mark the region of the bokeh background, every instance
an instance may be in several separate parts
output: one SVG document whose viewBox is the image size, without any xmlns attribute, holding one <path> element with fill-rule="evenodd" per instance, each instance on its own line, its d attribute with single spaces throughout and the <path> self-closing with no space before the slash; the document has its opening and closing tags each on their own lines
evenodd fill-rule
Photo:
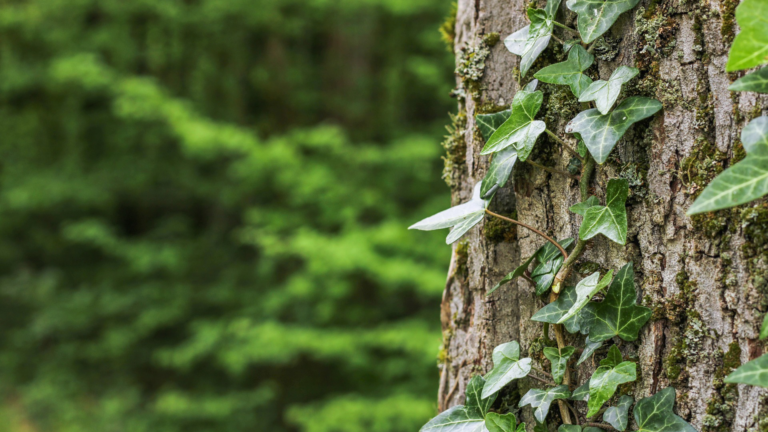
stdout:
<svg viewBox="0 0 768 432">
<path fill-rule="evenodd" d="M 451 0 L 0 0 L 0 432 L 187 432 L 210 431 L 383 432 L 416 431 L 435 411 L 440 334 L 439 303 L 450 253 L 441 233 L 408 232 L 406 226 L 449 205 L 448 189 L 442 180 L 441 141 L 452 103 L 453 58 L 437 29 L 451 12 Z"/>
</svg>

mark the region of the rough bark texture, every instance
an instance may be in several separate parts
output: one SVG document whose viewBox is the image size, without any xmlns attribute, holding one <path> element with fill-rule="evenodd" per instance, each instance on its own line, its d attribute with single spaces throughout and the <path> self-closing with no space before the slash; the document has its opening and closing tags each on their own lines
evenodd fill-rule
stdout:
<svg viewBox="0 0 768 432">
<path fill-rule="evenodd" d="M 766 352 L 766 344 L 758 341 L 759 324 L 768 307 L 767 267 L 768 259 L 768 205 L 760 201 L 733 209 L 691 218 L 684 214 L 696 195 L 720 171 L 744 155 L 738 136 L 748 120 L 765 113 L 768 100 L 753 93 L 731 93 L 726 88 L 737 75 L 724 73 L 729 46 L 737 29 L 732 16 L 737 2 L 644 0 L 633 10 L 624 14 L 596 47 L 596 62 L 588 72 L 595 79 L 605 79 L 620 65 L 636 66 L 642 71 L 623 93 L 655 97 L 663 103 L 664 111 L 630 129 L 604 166 L 599 166 L 591 188 L 596 195 L 603 198 L 608 178 L 621 176 L 630 180 L 629 238 L 625 247 L 600 237 L 591 242 L 571 278 L 577 279 L 597 270 L 618 269 L 629 260 L 634 261 L 639 300 L 655 312 L 636 343 L 615 340 L 624 354 L 638 361 L 638 381 L 619 390 L 640 399 L 671 385 L 677 390 L 676 412 L 699 430 L 768 431 L 768 391 L 756 387 L 724 385 L 722 380 L 733 368 Z M 547 341 L 542 338 L 542 324 L 528 320 L 544 304 L 522 278 L 486 297 L 493 285 L 544 243 L 541 238 L 528 231 L 488 219 L 455 245 L 442 307 L 445 352 L 439 398 L 441 410 L 463 402 L 465 385 L 473 374 L 490 371 L 492 348 L 515 339 L 542 368 L 550 367 L 541 352 Z M 479 155 L 483 142 L 475 126 L 474 115 L 504 109 L 515 93 L 541 67 L 565 59 L 554 39 L 521 83 L 517 69 L 519 58 L 508 52 L 492 33 L 504 37 L 527 24 L 524 0 L 458 0 L 455 46 L 457 61 L 459 108 L 453 136 L 447 139 L 446 177 L 453 190 L 454 203 L 465 201 L 488 168 L 489 157 Z M 579 182 L 518 163 L 513 180 L 497 193 L 491 209 L 535 226 L 558 238 L 576 237 L 581 218 L 567 210 L 579 201 Z M 546 99 L 539 117 L 564 138 L 563 126 L 582 109 L 566 86 L 540 85 Z M 517 412 L 531 431 L 534 424 L 530 408 L 517 409 L 518 398 L 538 382 L 525 378 L 501 393 L 499 410 Z M 572 158 L 556 143 L 542 134 L 531 159 L 564 170 Z M 586 382 L 605 350 L 577 368 L 573 375 L 577 384 Z M 557 20 L 575 28 L 575 15 L 562 4 Z M 584 339 L 568 335 L 568 343 L 581 348 Z M 554 406 L 550 413 L 550 430 L 557 422 L 559 414 Z M 562 39 L 570 36 L 557 27 L 554 34 Z M 585 404 L 577 403 L 578 409 L 585 414 Z"/>
</svg>

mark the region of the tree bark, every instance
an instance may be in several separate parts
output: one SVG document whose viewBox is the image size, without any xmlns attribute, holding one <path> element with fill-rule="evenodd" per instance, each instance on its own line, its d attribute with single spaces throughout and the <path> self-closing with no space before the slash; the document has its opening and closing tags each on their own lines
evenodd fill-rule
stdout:
<svg viewBox="0 0 768 432">
<path fill-rule="evenodd" d="M 744 155 L 739 139 L 741 129 L 751 118 L 767 114 L 768 98 L 751 93 L 731 93 L 726 88 L 738 75 L 724 73 L 729 46 L 737 29 L 733 16 L 736 0 L 711 1 L 644 0 L 634 9 L 624 14 L 595 48 L 596 62 L 588 72 L 594 79 L 606 79 L 619 65 L 636 66 L 642 71 L 622 94 L 654 97 L 663 103 L 665 109 L 651 119 L 635 124 L 615 148 L 608 162 L 598 168 L 588 188 L 596 195 L 603 198 L 608 178 L 626 177 L 631 185 L 628 203 L 629 233 L 626 247 L 600 236 L 592 240 L 575 267 L 570 284 L 596 270 L 618 269 L 628 261 L 634 262 L 638 302 L 655 310 L 635 343 L 614 340 L 624 355 L 638 361 L 638 380 L 625 391 L 639 400 L 672 385 L 677 391 L 676 412 L 700 431 L 768 431 L 768 391 L 756 387 L 724 384 L 721 379 L 739 365 L 765 353 L 768 344 L 758 341 L 759 326 L 768 307 L 768 206 L 764 200 L 711 214 L 689 217 L 684 214 L 698 193 L 717 173 Z M 528 319 L 544 304 L 522 278 L 486 297 L 486 291 L 544 244 L 542 238 L 524 229 L 487 219 L 455 245 L 441 310 L 446 361 L 441 365 L 440 410 L 464 402 L 464 387 L 473 374 L 484 374 L 492 368 L 491 353 L 495 346 L 515 339 L 540 368 L 549 368 L 541 349 L 551 342 L 542 337 L 543 325 Z M 490 158 L 478 155 L 484 143 L 476 128 L 474 115 L 507 107 L 515 93 L 540 67 L 566 59 L 554 38 L 521 83 L 517 69 L 520 60 L 491 35 L 495 32 L 502 38 L 528 24 L 523 0 L 458 0 L 455 46 L 457 64 L 476 68 L 473 74 L 457 68 L 459 105 L 453 151 L 446 172 L 455 203 L 465 202 L 488 168 Z M 579 201 L 579 181 L 518 162 L 509 184 L 498 191 L 490 209 L 534 226 L 556 238 L 577 237 L 581 217 L 567 210 Z M 583 109 L 566 86 L 539 84 L 546 97 L 538 118 L 575 146 L 575 141 L 563 132 L 565 124 Z M 529 407 L 517 409 L 518 398 L 532 387 L 542 387 L 534 380 L 522 379 L 503 389 L 498 410 L 514 412 L 532 428 L 535 423 Z M 566 171 L 572 157 L 557 142 L 542 134 L 530 159 Z M 606 348 L 572 372 L 576 384 L 586 383 Z M 575 29 L 577 17 L 562 4 L 557 20 Z M 583 348 L 583 337 L 566 334 L 569 344 Z M 559 412 L 554 406 L 549 415 L 551 429 L 557 425 Z M 485 45 L 491 50 L 484 62 L 476 60 Z M 554 35 L 565 40 L 571 35 L 556 26 Z M 587 407 L 577 404 L 583 418 Z"/>
</svg>

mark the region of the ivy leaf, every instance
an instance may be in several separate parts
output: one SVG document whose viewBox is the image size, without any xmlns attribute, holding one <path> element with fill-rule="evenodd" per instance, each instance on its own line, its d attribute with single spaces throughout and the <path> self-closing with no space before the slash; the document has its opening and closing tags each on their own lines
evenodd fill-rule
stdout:
<svg viewBox="0 0 768 432">
<path fill-rule="evenodd" d="M 555 245 L 550 242 L 546 242 L 543 246 L 539 248 L 535 254 L 536 258 L 540 263 L 544 263 L 550 261 L 558 256 L 563 257 L 560 251 Z M 568 249 L 572 243 L 573 245 L 574 239 L 572 238 L 568 238 L 561 240 L 556 241 L 563 249 Z"/>
<path fill-rule="evenodd" d="M 628 419 L 629 409 L 633 402 L 633 398 L 625 395 L 620 398 L 617 406 L 608 408 L 603 415 L 603 420 L 615 428 L 620 431 L 626 430 L 628 423 Z"/>
<path fill-rule="evenodd" d="M 519 403 L 519 408 L 529 404 L 534 410 L 534 416 L 538 422 L 544 422 L 552 402 L 557 399 L 566 399 L 571 395 L 567 385 L 561 385 L 546 390 L 538 389 L 530 389 L 521 399 Z"/>
<path fill-rule="evenodd" d="M 633 341 L 637 339 L 640 329 L 651 318 L 652 310 L 646 307 L 636 305 L 637 295 L 634 284 L 633 262 L 629 262 L 617 272 L 615 279 L 609 288 L 603 301 L 595 309 L 595 319 L 589 333 L 589 339 L 593 342 L 600 342 L 617 336 L 626 341 Z"/>
<path fill-rule="evenodd" d="M 477 125 L 485 141 L 487 141 L 493 134 L 510 116 L 512 111 L 511 108 L 497 113 L 487 114 L 480 114 L 475 117 Z"/>
<path fill-rule="evenodd" d="M 762 326 L 759 337 L 760 341 L 761 340 L 768 338 L 768 315 L 767 313 L 763 321 Z"/>
<path fill-rule="evenodd" d="M 497 395 L 495 392 L 491 393 L 487 396 L 483 397 L 482 395 L 484 388 L 487 384 L 486 379 L 479 375 L 475 375 L 467 385 L 465 392 L 466 399 L 465 404 L 468 408 L 475 408 L 479 410 L 484 417 L 486 415 L 496 399 Z"/>
<path fill-rule="evenodd" d="M 518 158 L 518 151 L 514 146 L 510 146 L 499 152 L 494 155 L 488 171 L 482 181 L 481 192 L 481 196 L 486 196 L 491 190 L 500 188 L 505 185 L 512 172 L 514 166 Z"/>
<path fill-rule="evenodd" d="M 560 348 L 547 347 L 542 350 L 546 358 L 551 361 L 552 375 L 556 384 L 561 384 L 565 373 L 568 360 L 575 353 L 575 348 L 571 346 Z"/>
<path fill-rule="evenodd" d="M 619 140 L 629 128 L 633 124 L 651 116 L 662 108 L 662 104 L 654 99 L 642 97 L 630 97 L 621 102 L 611 113 L 603 115 L 596 109 L 584 110 L 566 125 L 566 132 L 571 133 L 576 132 L 580 134 L 587 148 L 598 163 L 601 164 L 605 162 L 610 152 Z"/>
<path fill-rule="evenodd" d="M 602 80 L 597 81 L 589 85 L 579 97 L 579 102 L 595 101 L 598 111 L 603 114 L 607 114 L 615 102 L 619 95 L 623 84 L 629 81 L 639 73 L 639 69 L 625 66 L 620 66 L 613 72 L 608 81 Z"/>
<path fill-rule="evenodd" d="M 768 388 L 768 354 L 766 354 L 741 366 L 726 377 L 724 381 L 727 383 L 737 383 L 746 384 Z"/>
<path fill-rule="evenodd" d="M 596 272 L 582 280 L 576 285 L 575 290 L 577 297 L 570 309 L 562 316 L 557 324 L 561 324 L 572 317 L 583 308 L 596 293 L 609 284 L 613 275 L 613 270 L 611 270 L 601 279 L 599 279 L 599 272 Z"/>
<path fill-rule="evenodd" d="M 486 381 L 482 394 L 482 398 L 486 398 L 497 392 L 511 381 L 527 376 L 531 369 L 532 360 L 529 358 L 520 359 L 520 348 L 518 342 L 513 341 L 497 346 L 494 350 L 492 355 L 494 366 L 492 370 L 485 376 Z"/>
<path fill-rule="evenodd" d="M 508 50 L 514 54 L 521 56 L 520 70 L 521 76 L 525 76 L 530 67 L 542 51 L 547 47 L 552 35 L 554 17 L 561 0 L 549 0 L 545 9 L 528 9 L 527 14 L 530 20 L 531 24 L 519 30 L 506 38 L 504 42 Z"/>
<path fill-rule="evenodd" d="M 747 153 L 746 158 L 730 167 L 715 178 L 704 190 L 689 209 L 687 214 L 691 215 L 731 207 L 751 201 L 768 193 L 768 117 L 764 116 L 752 120 L 742 131 L 741 140 Z"/>
<path fill-rule="evenodd" d="M 623 358 L 617 346 L 613 344 L 610 348 L 605 359 L 601 360 L 600 365 L 602 366 L 615 367 L 623 361 Z"/>
<path fill-rule="evenodd" d="M 764 67 L 739 79 L 729 86 L 728 89 L 732 91 L 749 91 L 761 93 L 768 93 L 768 67 Z"/>
<path fill-rule="evenodd" d="M 589 391 L 588 410 L 587 417 L 591 417 L 599 412 L 603 404 L 611 398 L 620 384 L 631 382 L 636 380 L 636 364 L 630 361 L 626 361 L 615 365 L 601 365 L 593 374 L 589 382 Z M 619 350 L 614 345 L 611 349 Z"/>
<path fill-rule="evenodd" d="M 736 9 L 736 19 L 741 30 L 733 42 L 726 67 L 727 72 L 750 68 L 768 62 L 768 29 L 768 4 L 763 0 L 743 0 Z"/>
<path fill-rule="evenodd" d="M 534 432 L 548 432 L 548 428 L 546 424 L 547 423 L 536 423 L 536 424 L 534 427 Z"/>
<path fill-rule="evenodd" d="M 569 210 L 574 213 L 582 216 L 586 216 L 586 211 L 590 208 L 599 205 L 599 201 L 597 197 L 591 196 L 585 201 L 570 207 Z"/>
<path fill-rule="evenodd" d="M 537 138 L 546 128 L 545 122 L 533 120 L 540 109 L 543 99 L 543 93 L 539 91 L 530 92 L 522 89 L 516 93 L 513 99 L 510 117 L 500 126 L 496 130 L 487 141 L 481 153 L 483 155 L 494 153 L 513 145 L 518 150 L 518 157 L 525 161 L 532 150 Z"/>
<path fill-rule="evenodd" d="M 564 287 L 559 296 L 555 301 L 548 304 L 534 314 L 531 318 L 532 321 L 544 322 L 552 324 L 557 324 L 564 315 L 569 311 L 576 301 L 578 297 L 574 286 Z M 581 330 L 582 322 L 581 316 L 587 308 L 594 307 L 588 303 L 579 313 L 563 322 L 567 330 L 571 333 L 576 333 Z"/>
<path fill-rule="evenodd" d="M 621 14 L 634 8 L 640 0 L 567 0 L 567 7 L 578 14 L 578 29 L 582 39 L 586 43 L 590 43 L 606 32 L 614 23 Z"/>
<path fill-rule="evenodd" d="M 577 425 L 573 425 L 563 424 L 558 427 L 558 432 L 582 432 L 582 430 L 581 426 Z"/>
<path fill-rule="evenodd" d="M 467 386 L 466 395 L 466 405 L 461 405 L 455 406 L 437 415 L 421 428 L 419 432 L 486 432 L 485 426 L 486 422 L 484 417 L 495 399 L 495 395 L 487 400 L 482 400 L 479 396 L 485 383 L 484 379 L 479 375 L 472 378 Z"/>
<path fill-rule="evenodd" d="M 535 254 L 530 257 L 522 264 L 513 271 L 509 273 L 496 284 L 486 295 L 489 295 L 503 285 L 523 275 L 532 261 L 535 257 Z"/>
<path fill-rule="evenodd" d="M 574 390 L 570 398 L 571 400 L 580 401 L 588 401 L 589 397 L 589 383 L 588 381 Z"/>
<path fill-rule="evenodd" d="M 634 416 L 639 428 L 637 432 L 697 432 L 694 428 L 684 420 L 673 413 L 673 409 L 675 398 L 675 389 L 668 387 L 652 396 L 647 398 L 641 399 L 636 405 L 633 412 Z"/>
<path fill-rule="evenodd" d="M 578 366 L 585 361 L 598 349 L 603 345 L 603 341 L 598 341 L 596 342 L 591 340 L 588 335 L 585 341 L 585 346 L 584 350 L 577 363 Z"/>
<path fill-rule="evenodd" d="M 536 284 L 536 295 L 541 295 L 549 289 L 557 273 L 563 265 L 564 258 L 559 250 L 552 243 L 548 242 L 537 251 L 535 255 L 539 265 L 531 272 L 531 277 Z M 566 250 L 573 242 L 573 238 L 568 238 L 557 242 Z"/>
<path fill-rule="evenodd" d="M 569 85 L 574 95 L 578 98 L 582 93 L 586 89 L 592 84 L 592 80 L 586 75 L 583 72 L 593 64 L 595 57 L 580 45 L 574 45 L 570 51 L 566 61 L 554 64 L 543 68 L 534 75 L 537 79 L 550 84 Z"/>
<path fill-rule="evenodd" d="M 434 230 L 451 227 L 454 227 L 446 238 L 446 243 L 451 244 L 460 238 L 470 229 L 484 218 L 485 211 L 490 201 L 481 199 L 481 183 L 478 183 L 474 189 L 472 198 L 469 202 L 456 206 L 425 219 L 409 227 L 409 229 L 428 230 Z"/>
<path fill-rule="evenodd" d="M 485 425 L 489 432 L 516 432 L 517 425 L 517 421 L 516 417 L 513 413 L 509 413 L 502 415 L 495 413 L 487 413 L 485 420 Z"/>
<path fill-rule="evenodd" d="M 624 245 L 626 241 L 628 227 L 625 203 L 628 196 L 629 185 L 627 179 L 612 179 L 608 182 L 607 193 L 606 191 L 607 199 L 606 206 L 593 206 L 585 210 L 585 215 L 579 230 L 579 237 L 583 240 L 587 240 L 599 234 L 602 234 L 614 242 Z"/>
</svg>

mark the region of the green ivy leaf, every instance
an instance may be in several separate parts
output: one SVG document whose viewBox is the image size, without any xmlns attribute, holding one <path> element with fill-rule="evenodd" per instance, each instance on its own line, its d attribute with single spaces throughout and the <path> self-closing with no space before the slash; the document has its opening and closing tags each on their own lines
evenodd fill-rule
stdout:
<svg viewBox="0 0 768 432">
<path fill-rule="evenodd" d="M 486 398 L 497 392 L 511 381 L 527 376 L 531 369 L 532 360 L 529 358 L 520 359 L 520 349 L 519 345 L 515 340 L 498 346 L 494 349 L 492 357 L 494 365 L 493 369 L 485 376 L 486 383 L 482 393 L 482 398 Z"/>
<path fill-rule="evenodd" d="M 727 383 L 737 383 L 746 384 L 768 388 L 768 354 L 766 354 L 741 366 L 726 377 L 724 381 Z"/>
<path fill-rule="evenodd" d="M 600 365 L 602 366 L 615 367 L 623 361 L 623 358 L 617 346 L 614 345 L 610 347 L 605 359 L 601 360 Z"/>
<path fill-rule="evenodd" d="M 478 409 L 484 417 L 486 415 L 496 399 L 497 395 L 495 392 L 491 393 L 486 396 L 483 396 L 484 389 L 488 381 L 479 375 L 475 375 L 467 385 L 465 392 L 465 407 Z"/>
<path fill-rule="evenodd" d="M 490 398 L 486 400 L 481 399 L 479 395 L 482 391 L 485 381 L 481 376 L 477 375 L 471 379 L 467 386 L 466 393 L 466 404 L 455 406 L 437 415 L 421 428 L 419 432 L 485 432 L 485 421 L 484 417 L 495 400 L 495 394 Z"/>
<path fill-rule="evenodd" d="M 603 420 L 615 428 L 620 431 L 626 430 L 628 423 L 628 419 L 629 409 L 633 402 L 633 398 L 625 395 L 620 398 L 617 406 L 608 408 L 603 415 Z"/>
<path fill-rule="evenodd" d="M 480 114 L 475 117 L 477 125 L 485 141 L 487 141 L 493 134 L 510 116 L 512 111 L 511 108 L 497 113 L 487 114 Z"/>
<path fill-rule="evenodd" d="M 557 324 L 564 315 L 567 314 L 578 298 L 574 285 L 564 288 L 556 300 L 548 304 L 534 314 L 531 318 L 533 321 Z M 579 313 L 562 323 L 570 333 L 576 333 L 583 330 L 582 328 L 584 321 L 582 315 L 592 313 L 588 310 L 595 306 L 588 303 Z"/>
<path fill-rule="evenodd" d="M 566 313 L 566 314 L 562 316 L 558 322 L 558 324 L 562 324 L 582 309 L 596 293 L 609 284 L 613 275 L 613 270 L 611 270 L 601 279 L 599 279 L 600 273 L 596 272 L 580 281 L 576 286 L 575 290 L 577 297 L 573 304 Z"/>
<path fill-rule="evenodd" d="M 502 415 L 495 413 L 487 413 L 485 420 L 485 425 L 489 432 L 516 432 L 517 426 L 517 421 L 516 417 L 513 413 L 509 413 Z"/>
<path fill-rule="evenodd" d="M 570 398 L 571 400 L 578 401 L 588 401 L 589 397 L 589 382 L 587 382 L 575 389 Z"/>
<path fill-rule="evenodd" d="M 614 281 L 609 288 L 603 301 L 595 309 L 595 320 L 589 332 L 589 339 L 593 342 L 600 342 L 618 336 L 627 341 L 637 340 L 640 329 L 651 318 L 652 310 L 646 307 L 636 305 L 637 295 L 634 284 L 634 276 L 633 263 L 629 262 L 619 270 Z"/>
<path fill-rule="evenodd" d="M 533 120 L 540 109 L 543 99 L 543 93 L 539 91 L 530 92 L 522 89 L 516 93 L 513 99 L 510 117 L 497 129 L 487 141 L 480 155 L 485 155 L 497 152 L 511 146 L 517 149 L 519 159 L 525 161 L 532 150 L 537 138 L 546 128 L 545 122 Z"/>
<path fill-rule="evenodd" d="M 538 84 L 538 80 L 536 79 L 534 79 L 524 86 L 523 90 L 530 92 L 534 92 L 536 89 Z"/>
<path fill-rule="evenodd" d="M 486 196 L 492 190 L 500 188 L 505 185 L 511 174 L 514 166 L 518 158 L 518 151 L 513 145 L 502 150 L 494 155 L 488 171 L 482 181 L 481 192 L 481 196 Z"/>
<path fill-rule="evenodd" d="M 768 62 L 768 15 L 768 3 L 763 0 L 743 0 L 736 9 L 736 19 L 741 30 L 733 42 L 726 67 L 727 72 L 750 68 Z"/>
<path fill-rule="evenodd" d="M 547 423 L 536 423 L 536 424 L 534 427 L 534 432 L 548 432 L 548 428 L 546 424 Z"/>
<path fill-rule="evenodd" d="M 748 91 L 762 93 L 768 93 L 768 67 L 764 67 L 739 79 L 729 86 L 728 89 L 732 91 Z"/>
<path fill-rule="evenodd" d="M 578 98 L 582 93 L 586 89 L 592 84 L 592 80 L 586 75 L 583 72 L 593 64 L 595 57 L 580 45 L 575 45 L 570 51 L 566 61 L 545 67 L 538 71 L 534 76 L 541 81 L 552 84 L 569 85 L 574 95 Z"/>
<path fill-rule="evenodd" d="M 704 190 L 689 209 L 687 214 L 691 215 L 731 207 L 754 200 L 768 193 L 768 116 L 762 116 L 751 121 L 742 131 L 741 139 L 747 154 L 746 158 L 727 169 L 715 178 Z"/>
<path fill-rule="evenodd" d="M 508 50 L 514 54 L 521 56 L 520 69 L 521 77 L 525 75 L 533 63 L 543 50 L 547 47 L 552 35 L 554 17 L 561 0 L 549 0 L 545 9 L 533 9 L 529 8 L 527 12 L 531 24 L 519 30 L 506 38 L 504 42 Z"/>
<path fill-rule="evenodd" d="M 570 207 L 569 210 L 574 213 L 582 216 L 586 216 L 586 211 L 590 208 L 599 205 L 599 201 L 597 197 L 591 196 L 585 201 Z"/>
<path fill-rule="evenodd" d="M 607 114 L 615 102 L 619 95 L 623 84 L 629 81 L 639 73 L 639 69 L 625 66 L 620 66 L 613 72 L 608 81 L 600 80 L 592 83 L 579 97 L 579 102 L 595 101 L 598 111 L 603 114 Z"/>
<path fill-rule="evenodd" d="M 583 240 L 587 240 L 599 234 L 602 234 L 614 242 L 624 245 L 626 241 L 628 226 L 625 204 L 628 194 L 629 187 L 627 179 L 611 179 L 608 183 L 607 191 L 606 206 L 592 206 L 586 210 L 579 232 L 579 237 Z"/>
<path fill-rule="evenodd" d="M 763 321 L 762 326 L 759 337 L 760 340 L 764 340 L 764 339 L 768 338 L 768 315 L 767 313 Z"/>
<path fill-rule="evenodd" d="M 535 255 L 532 255 L 522 264 L 513 271 L 509 273 L 496 284 L 487 294 L 488 296 L 503 285 L 523 275 L 535 257 Z"/>
<path fill-rule="evenodd" d="M 545 356 L 551 363 L 552 375 L 556 384 L 561 384 L 565 373 L 568 360 L 575 353 L 575 348 L 571 346 L 560 348 L 546 347 L 542 350 Z"/>
<path fill-rule="evenodd" d="M 599 341 L 595 342 L 591 341 L 588 335 L 585 341 L 585 346 L 584 350 L 577 363 L 578 366 L 585 361 L 598 349 L 603 345 L 603 341 Z"/>
<path fill-rule="evenodd" d="M 562 266 L 564 258 L 559 250 L 552 243 L 548 242 L 537 251 L 535 255 L 539 265 L 536 266 L 530 276 L 536 284 L 536 295 L 541 295 L 548 290 L 551 286 L 557 273 Z M 573 242 L 574 238 L 568 238 L 557 242 L 566 250 Z"/>
<path fill-rule="evenodd" d="M 675 389 L 668 387 L 653 396 L 642 399 L 637 403 L 634 409 L 634 416 L 639 428 L 637 432 L 697 432 L 694 428 L 684 420 L 673 413 L 673 409 L 675 398 Z"/>
<path fill-rule="evenodd" d="M 530 389 L 521 399 L 519 403 L 519 408 L 529 404 L 534 410 L 534 416 L 538 422 L 544 422 L 552 402 L 557 399 L 566 399 L 571 395 L 567 385 L 561 385 L 559 386 L 544 390 L 540 389 Z"/>
<path fill-rule="evenodd" d="M 611 113 L 604 115 L 597 109 L 584 110 L 566 125 L 566 132 L 571 133 L 576 132 L 580 134 L 587 148 L 598 163 L 601 164 L 605 162 L 609 154 L 619 140 L 629 128 L 633 124 L 651 116 L 662 108 L 662 104 L 654 99 L 642 97 L 630 97 L 621 102 Z"/>
<path fill-rule="evenodd" d="M 617 364 L 614 363 L 615 359 L 611 359 L 606 362 L 601 362 L 601 366 L 594 372 L 589 382 L 589 391 L 588 410 L 587 417 L 591 417 L 599 412 L 603 404 L 611 398 L 620 384 L 631 382 L 636 380 L 636 364 L 630 361 L 621 362 Z M 615 345 L 611 347 L 611 351 L 615 351 L 621 360 L 621 356 L 618 349 Z"/>
<path fill-rule="evenodd" d="M 444 228 L 453 227 L 446 239 L 446 244 L 451 244 L 460 238 L 470 229 L 484 218 L 485 210 L 490 202 L 481 198 L 481 183 L 478 183 L 474 189 L 472 198 L 469 202 L 456 206 L 425 219 L 409 227 L 409 229 L 428 230 L 435 230 Z"/>
<path fill-rule="evenodd" d="M 582 39 L 586 43 L 590 43 L 606 32 L 614 23 L 621 14 L 634 8 L 640 0 L 567 0 L 567 7 L 578 14 L 578 29 Z"/>
</svg>

